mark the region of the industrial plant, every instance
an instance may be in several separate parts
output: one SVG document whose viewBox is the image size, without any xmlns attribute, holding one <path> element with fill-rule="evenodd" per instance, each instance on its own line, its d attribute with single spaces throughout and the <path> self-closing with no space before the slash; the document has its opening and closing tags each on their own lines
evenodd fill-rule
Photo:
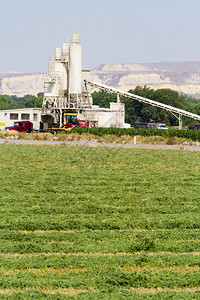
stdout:
<svg viewBox="0 0 200 300">
<path fill-rule="evenodd" d="M 42 119 L 43 129 L 46 129 L 56 124 L 60 127 L 66 123 L 65 116 L 73 113 L 77 115 L 77 119 L 88 120 L 90 126 L 101 127 L 118 127 L 123 128 L 130 127 L 130 125 L 125 123 L 125 108 L 123 103 L 120 104 L 119 97 L 117 103 L 110 103 L 110 109 L 102 108 L 96 105 L 93 105 L 92 97 L 88 89 L 87 81 L 90 81 L 90 70 L 82 70 L 82 46 L 80 41 L 78 32 L 74 32 L 72 41 L 68 40 L 63 44 L 63 48 L 55 48 L 55 57 L 51 57 L 49 60 L 49 68 L 48 77 L 44 83 L 44 99 L 42 109 Z"/>
<path fill-rule="evenodd" d="M 103 84 L 90 81 L 90 70 L 82 70 L 82 46 L 79 37 L 79 32 L 73 32 L 73 36 L 72 40 L 68 39 L 63 44 L 63 48 L 55 48 L 55 56 L 49 58 L 48 74 L 44 82 L 44 95 L 42 109 L 37 109 L 33 108 L 23 109 L 0 110 L 0 129 L 4 129 L 14 124 L 18 121 L 28 121 L 32 122 L 34 130 L 39 130 L 44 131 L 62 129 L 67 130 L 76 127 L 106 127 L 129 128 L 130 124 L 125 123 L 125 104 L 120 102 L 120 96 L 126 97 L 150 105 L 163 109 L 173 114 L 179 121 L 179 129 L 182 129 L 182 116 L 184 116 L 200 121 L 200 116 L 168 105 L 126 92 L 117 89 Z M 115 93 L 117 96 L 117 102 L 110 102 L 110 108 L 102 108 L 97 105 L 93 105 L 91 91 L 101 89 L 110 93 Z"/>
<path fill-rule="evenodd" d="M 47 77 L 44 82 L 44 95 L 43 104 L 41 109 L 24 109 L 0 110 L 0 129 L 4 129 L 9 126 L 12 126 L 14 122 L 21 120 L 28 120 L 32 122 L 34 129 L 45 131 L 52 127 L 61 128 L 68 122 L 70 117 L 72 127 L 79 127 L 83 124 L 87 124 L 87 127 L 110 127 L 127 128 L 131 126 L 125 122 L 125 108 L 124 103 L 120 103 L 119 96 L 117 103 L 113 102 L 110 103 L 110 108 L 101 108 L 97 105 L 93 105 L 93 101 L 90 93 L 89 86 L 84 82 L 90 80 L 90 70 L 82 70 L 82 46 L 79 37 L 79 32 L 73 32 L 73 40 L 68 39 L 64 42 L 62 48 L 55 48 L 55 56 L 49 58 L 48 73 Z M 77 125 L 77 120 L 84 120 L 85 122 L 79 122 Z"/>
</svg>

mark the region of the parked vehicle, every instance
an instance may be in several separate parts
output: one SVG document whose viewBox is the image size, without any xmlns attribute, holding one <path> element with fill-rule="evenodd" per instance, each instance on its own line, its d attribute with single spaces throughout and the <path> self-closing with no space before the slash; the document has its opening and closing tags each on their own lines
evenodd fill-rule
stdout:
<svg viewBox="0 0 200 300">
<path fill-rule="evenodd" d="M 142 123 L 138 120 L 136 120 L 134 124 L 134 127 L 137 128 L 148 128 L 148 123 Z"/>
<path fill-rule="evenodd" d="M 141 123 L 141 122 L 137 120 L 134 125 L 135 128 L 146 128 L 161 129 L 166 129 L 164 130 L 168 129 L 168 128 L 165 123 L 152 123 L 154 122 L 146 123 Z"/>
<path fill-rule="evenodd" d="M 15 130 L 21 132 L 25 132 L 29 133 L 33 131 L 33 123 L 29 121 L 16 121 L 18 122 L 14 122 L 14 125 L 9 127 L 4 128 L 7 130 Z"/>
<path fill-rule="evenodd" d="M 167 130 L 168 128 L 165 123 L 148 123 L 148 128 L 163 129 Z"/>
<path fill-rule="evenodd" d="M 64 116 L 64 123 L 62 127 L 58 128 L 56 128 L 54 127 L 50 129 L 50 132 L 63 131 L 63 130 L 67 131 L 72 129 L 74 128 L 89 127 L 89 121 L 87 120 L 79 120 L 78 118 L 78 114 L 76 113 L 65 113 Z"/>
<path fill-rule="evenodd" d="M 188 126 L 188 129 L 196 130 L 200 130 L 200 124 L 198 123 L 191 125 Z"/>
</svg>

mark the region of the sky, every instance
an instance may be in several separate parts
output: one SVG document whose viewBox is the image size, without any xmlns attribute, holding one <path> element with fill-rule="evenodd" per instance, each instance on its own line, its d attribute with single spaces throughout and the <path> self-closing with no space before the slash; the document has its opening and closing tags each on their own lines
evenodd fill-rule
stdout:
<svg viewBox="0 0 200 300">
<path fill-rule="evenodd" d="M 0 0 L 0 72 L 12 71 L 29 73 L 36 72 L 46 72 L 48 68 L 48 60 L 50 56 L 54 56 L 55 48 L 60 47 L 67 38 L 72 38 L 73 31 L 79 31 L 80 37 L 83 47 L 83 68 L 93 69 L 101 64 L 126 63 L 142 63 L 166 61 L 189 61 L 200 60 L 200 0 L 70 0 Z"/>
</svg>

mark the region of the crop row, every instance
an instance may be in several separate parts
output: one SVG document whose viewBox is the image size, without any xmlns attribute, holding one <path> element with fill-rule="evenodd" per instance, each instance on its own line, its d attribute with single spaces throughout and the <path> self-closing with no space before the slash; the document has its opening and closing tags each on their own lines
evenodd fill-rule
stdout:
<svg viewBox="0 0 200 300">
<path fill-rule="evenodd" d="M 192 291 L 187 291 L 187 287 L 179 290 L 175 289 L 174 291 L 169 289 L 163 290 L 159 289 L 149 290 L 151 292 L 145 291 L 142 287 L 141 292 L 136 290 L 129 290 L 125 288 L 120 288 L 116 289 L 116 288 L 109 289 L 105 291 L 104 290 L 100 291 L 97 290 L 93 291 L 77 290 L 73 290 L 61 289 L 57 290 L 53 289 L 48 289 L 47 291 L 44 289 L 37 292 L 33 289 L 29 289 L 21 289 L 13 293 L 9 293 L 9 290 L 6 290 L 7 294 L 3 289 L 3 294 L 1 295 L 1 299 L 12 300 L 25 299 L 23 300 L 30 299 L 48 299 L 53 300 L 51 299 L 58 300 L 68 299 L 81 300 L 101 300 L 107 299 L 111 300 L 120 299 L 129 299 L 138 300 L 149 299 L 160 300 L 160 299 L 164 300 L 168 299 L 179 300 L 181 299 L 194 300 L 196 299 L 199 300 L 200 296 L 199 290 L 193 292 Z"/>
<path fill-rule="evenodd" d="M 178 137 L 190 139 L 194 141 L 200 141 L 200 130 L 186 130 L 172 129 L 164 130 L 160 129 L 142 128 L 76 128 L 71 131 L 66 133 L 76 132 L 80 134 L 85 133 L 93 134 L 99 136 L 107 135 L 110 134 L 118 136 L 128 135 L 131 136 L 138 136 L 136 135 L 145 136 L 160 136 L 168 138 L 171 137 Z"/>
<path fill-rule="evenodd" d="M 176 230 L 172 231 L 142 231 L 144 232 L 130 231 L 118 231 L 80 232 L 74 232 L 62 233 L 58 232 L 40 233 L 30 233 L 1 231 L 1 236 L 0 253 L 32 253 L 36 252 L 40 253 L 45 252 L 45 253 L 52 252 L 75 253 L 79 252 L 86 253 L 109 253 L 126 252 L 131 253 L 144 251 L 151 252 L 167 251 L 174 252 L 199 252 L 200 248 L 199 231 L 181 231 Z"/>
<path fill-rule="evenodd" d="M 163 287 L 161 288 L 194 287 L 200 287 L 200 271 L 193 271 L 184 273 L 166 270 L 161 270 L 156 272 L 146 271 L 123 271 L 107 266 L 109 267 L 100 268 L 95 270 L 61 274 L 52 273 L 52 274 L 47 273 L 43 274 L 36 274 L 29 272 L 22 273 L 11 275 L 0 275 L 0 289 L 13 288 L 22 288 L 26 287 L 33 288 L 37 287 L 38 288 L 72 288 L 77 289 L 81 288 L 92 289 L 97 289 L 128 288 L 133 287 L 154 288 Z"/>
<path fill-rule="evenodd" d="M 53 240 L 59 242 L 67 241 L 70 243 L 78 243 L 88 241 L 88 243 L 93 242 L 97 242 L 101 241 L 107 242 L 116 240 L 120 240 L 133 241 L 141 239 L 142 240 L 146 238 L 163 242 L 168 241 L 188 241 L 186 240 L 195 241 L 200 241 L 200 229 L 196 230 L 179 230 L 181 229 L 173 230 L 161 230 L 123 230 L 117 230 L 113 231 L 107 230 L 94 230 L 72 231 L 65 231 L 67 232 L 59 231 L 37 231 L 33 232 L 29 231 L 20 231 L 0 230 L 0 239 L 3 241 L 24 242 L 28 242 L 36 240 L 38 241 L 48 242 Z"/>
<path fill-rule="evenodd" d="M 177 255 L 176 253 L 170 254 L 162 254 L 154 253 L 154 255 L 143 252 L 144 253 L 133 253 L 129 255 L 125 255 L 124 253 L 116 255 L 105 255 L 78 255 L 74 254 L 70 255 L 58 254 L 49 253 L 48 255 L 42 254 L 34 256 L 35 255 L 19 256 L 15 255 L 11 256 L 0 255 L 0 270 L 8 271 L 12 270 L 44 269 L 47 268 L 58 269 L 62 270 L 67 268 L 71 269 L 78 268 L 86 268 L 95 270 L 96 268 L 100 268 L 104 266 L 108 266 L 118 269 L 128 267 L 136 267 L 134 266 L 151 268 L 154 267 L 165 268 L 181 267 L 185 268 L 190 267 L 200 267 L 199 255 L 185 254 Z"/>
<path fill-rule="evenodd" d="M 200 296 L 200 292 L 198 290 L 193 292 L 181 290 L 177 292 L 176 288 L 175 291 L 167 289 L 167 291 L 157 290 L 151 292 L 145 292 L 142 288 L 142 291 L 140 292 L 124 289 L 111 289 L 113 290 L 89 292 L 83 291 L 76 294 L 72 290 L 72 295 L 68 294 L 67 299 L 86 300 L 101 300 L 108 299 L 112 300 L 119 299 L 131 299 L 136 300 L 151 299 L 158 300 L 163 299 L 163 300 L 167 299 L 180 300 L 180 299 L 195 300 L 195 299 L 199 300 Z M 14 293 L 11 295 L 2 295 L 2 299 L 7 299 L 5 300 L 14 299 L 44 299 L 51 299 L 59 300 L 66 299 L 66 294 L 65 289 L 62 295 L 62 291 L 56 293 L 56 292 L 49 290 L 49 293 L 29 291 Z M 51 295 L 54 294 L 54 296 Z"/>
<path fill-rule="evenodd" d="M 165 251 L 182 253 L 191 252 L 200 252 L 200 241 L 168 241 L 164 242 L 156 240 L 152 240 L 148 238 L 144 239 L 140 239 L 129 241 L 121 239 L 112 240 L 105 242 L 102 240 L 96 242 L 89 240 L 82 242 L 71 243 L 67 241 L 63 242 L 57 242 L 53 240 L 48 242 L 42 241 L 33 240 L 28 242 L 19 242 L 7 241 L 0 245 L 1 249 L 0 253 L 65 253 L 118 253 L 123 253 L 121 252 L 134 253 L 143 251 L 148 252 L 159 252 Z"/>
<path fill-rule="evenodd" d="M 131 229 L 146 229 L 150 230 L 155 229 L 200 229 L 200 218 L 199 213 L 170 214 L 171 216 L 160 213 L 160 214 L 127 214 L 121 215 L 123 214 L 102 215 L 102 214 L 97 215 L 93 214 L 71 215 L 65 215 L 67 214 L 48 216 L 37 214 L 27 215 L 24 213 L 22 214 L 2 216 L 0 222 L 0 229 L 19 230 L 70 230 L 68 229 L 77 230 L 87 229 L 96 230 L 108 230 Z"/>
<path fill-rule="evenodd" d="M 196 287 L 199 288 L 199 278 L 200 274 L 199 267 L 199 257 L 195 255 L 188 255 L 184 254 L 180 256 L 173 254 L 163 254 L 159 255 L 155 253 L 155 255 L 140 254 L 109 256 L 111 255 L 97 256 L 86 256 L 45 255 L 26 257 L 15 256 L 11 257 L 0 257 L 0 289 L 20 290 L 12 295 L 11 299 L 20 299 L 17 297 L 34 297 L 34 299 L 38 299 L 42 297 L 46 299 L 51 291 L 56 294 L 48 299 L 62 299 L 62 288 L 64 294 L 69 288 L 69 294 L 79 290 L 80 296 L 72 297 L 74 299 L 102 299 L 110 293 L 110 299 L 114 299 L 117 295 L 120 299 L 123 295 L 131 299 L 143 299 L 143 295 L 138 292 L 130 292 L 130 288 L 146 288 L 149 296 L 154 299 L 164 299 L 170 296 L 174 299 L 198 299 L 199 293 L 195 292 L 190 293 L 186 291 Z M 159 292 L 158 298 L 151 296 L 152 288 L 164 288 L 175 289 L 177 292 Z M 24 290 L 35 289 L 41 292 L 28 292 Z M 183 291 L 177 291 L 177 288 L 183 289 Z M 42 294 L 42 288 L 46 291 Z M 148 298 L 146 293 L 144 299 Z M 4 299 L 10 299 L 8 296 Z"/>
</svg>

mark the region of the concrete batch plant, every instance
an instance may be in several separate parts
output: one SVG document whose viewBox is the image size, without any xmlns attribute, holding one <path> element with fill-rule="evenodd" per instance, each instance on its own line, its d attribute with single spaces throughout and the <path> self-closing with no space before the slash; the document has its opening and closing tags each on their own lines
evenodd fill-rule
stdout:
<svg viewBox="0 0 200 300">
<path fill-rule="evenodd" d="M 63 49 L 57 47 L 55 51 L 55 57 L 49 58 L 49 67 L 48 76 L 44 83 L 44 95 L 42 108 L 32 108 L 0 110 L 0 129 L 4 130 L 6 126 L 11 126 L 16 122 L 20 120 L 30 120 L 33 124 L 33 128 L 37 130 L 46 130 L 52 127 L 62 127 L 65 123 L 65 116 L 74 114 L 78 119 L 88 123 L 90 127 L 108 127 L 129 128 L 130 124 L 125 123 L 125 104 L 120 102 L 120 96 L 123 96 L 162 109 L 171 113 L 179 120 L 179 129 L 182 129 L 182 116 L 188 117 L 192 119 L 200 121 L 200 116 L 184 110 L 159 102 L 113 88 L 100 83 L 90 81 L 90 70 L 82 70 L 82 46 L 79 40 L 79 33 L 74 31 L 72 41 L 68 40 L 63 44 Z M 93 105 L 92 98 L 88 87 L 96 89 L 101 89 L 107 92 L 117 94 L 117 102 L 110 102 L 110 108 L 101 108 L 97 105 Z"/>
<path fill-rule="evenodd" d="M 82 70 L 82 46 L 79 39 L 79 32 L 73 32 L 73 37 L 72 41 L 68 40 L 63 44 L 63 49 L 59 48 L 55 48 L 55 57 L 50 57 L 48 75 L 44 83 L 44 96 L 41 117 L 41 122 L 44 130 L 56 124 L 60 128 L 64 122 L 64 113 L 78 113 L 78 119 L 87 120 L 89 121 L 90 126 L 103 127 L 114 127 L 127 128 L 131 126 L 125 122 L 125 107 L 123 103 L 120 103 L 119 96 L 117 102 L 110 103 L 110 109 L 102 108 L 93 104 L 92 98 L 90 93 L 87 89 L 87 85 L 84 84 L 84 80 L 90 81 L 90 70 Z"/>
</svg>

